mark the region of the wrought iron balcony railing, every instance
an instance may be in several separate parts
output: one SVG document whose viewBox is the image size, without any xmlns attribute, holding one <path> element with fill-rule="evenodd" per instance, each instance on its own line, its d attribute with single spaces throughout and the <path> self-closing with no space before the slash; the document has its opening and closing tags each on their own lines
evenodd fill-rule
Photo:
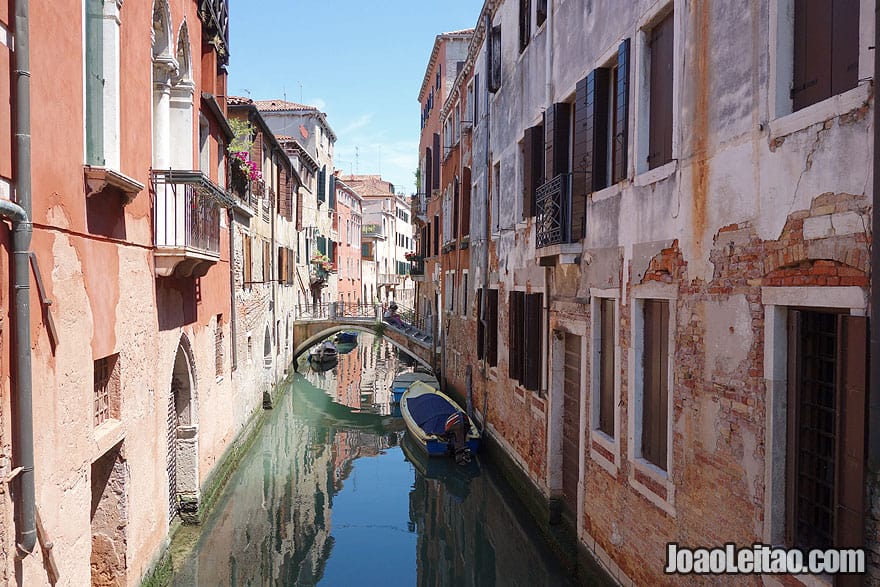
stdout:
<svg viewBox="0 0 880 587">
<path fill-rule="evenodd" d="M 571 242 L 571 228 L 570 224 L 571 214 L 570 181 L 570 174 L 560 174 L 540 186 L 536 191 L 536 247 L 540 248 L 560 244 L 566 244 Z"/>
<path fill-rule="evenodd" d="M 231 198 L 200 171 L 153 170 L 152 177 L 155 194 L 155 252 L 157 273 L 164 277 L 175 275 L 184 277 L 204 275 L 208 268 L 220 258 L 220 208 L 233 204 Z"/>
<path fill-rule="evenodd" d="M 410 275 L 414 277 L 424 275 L 424 261 L 423 257 L 419 256 L 413 256 L 409 258 L 410 268 Z"/>
</svg>

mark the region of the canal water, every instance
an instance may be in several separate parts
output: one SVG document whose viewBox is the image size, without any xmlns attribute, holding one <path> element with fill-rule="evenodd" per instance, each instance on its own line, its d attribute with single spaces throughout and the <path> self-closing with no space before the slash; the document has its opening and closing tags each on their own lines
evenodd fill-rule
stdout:
<svg viewBox="0 0 880 587">
<path fill-rule="evenodd" d="M 360 332 L 358 344 L 343 347 L 337 366 L 319 373 L 303 363 L 287 384 L 255 441 L 202 526 L 183 529 L 172 546 L 175 571 L 173 586 L 317 585 L 454 586 L 562 586 L 574 584 L 548 550 L 519 502 L 488 463 L 476 461 L 464 469 L 444 460 L 428 460 L 410 446 L 402 423 L 390 402 L 390 385 L 396 373 L 413 369 L 412 359 L 378 336 Z"/>
</svg>

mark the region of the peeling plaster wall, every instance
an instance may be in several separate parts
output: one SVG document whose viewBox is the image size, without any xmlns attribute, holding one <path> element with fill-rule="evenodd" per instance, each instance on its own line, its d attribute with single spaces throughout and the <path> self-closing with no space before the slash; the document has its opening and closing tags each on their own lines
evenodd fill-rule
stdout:
<svg viewBox="0 0 880 587">
<path fill-rule="evenodd" d="M 780 431 L 766 427 L 772 393 L 765 379 L 765 304 L 761 287 L 850 287 L 867 293 L 872 164 L 872 89 L 869 83 L 791 115 L 778 112 L 777 100 L 789 90 L 778 83 L 776 31 L 777 2 L 640 1 L 623 3 L 604 0 L 551 2 L 552 20 L 537 30 L 522 55 L 518 44 L 518 3 L 507 0 L 490 17 L 502 30 L 502 87 L 489 97 L 491 122 L 477 121 L 473 134 L 473 194 L 470 280 L 474 287 L 499 287 L 498 365 L 483 379 L 476 361 L 455 350 L 453 382 L 462 382 L 460 361 L 472 361 L 478 409 L 488 392 L 488 426 L 505 450 L 548 498 L 560 461 L 554 389 L 526 393 L 507 379 L 507 296 L 511 289 L 548 292 L 551 328 L 592 335 L 588 301 L 594 289 L 618 299 L 617 348 L 618 430 L 611 454 L 591 431 L 591 358 L 587 357 L 581 401 L 585 414 L 581 507 L 576 525 L 580 538 L 617 578 L 641 584 L 670 581 L 660 573 L 667 541 L 702 545 L 764 541 L 773 522 L 764 519 L 765 507 L 778 508 L 779 497 L 767 486 Z M 550 104 L 570 99 L 579 80 L 612 57 L 623 38 L 631 38 L 630 104 L 627 179 L 588 197 L 586 235 L 572 265 L 555 263 L 545 284 L 534 250 L 534 225 L 521 219 L 522 169 L 519 141 Z M 670 292 L 672 366 L 669 477 L 659 481 L 634 462 L 631 393 L 639 374 L 627 368 L 636 355 L 634 289 Z M 642 175 L 640 136 L 647 130 L 643 102 L 644 34 L 668 6 L 675 11 L 673 163 Z M 860 37 L 873 40 L 873 2 L 862 1 Z M 872 78 L 873 56 L 861 42 L 859 79 Z M 474 70 L 485 76 L 485 42 L 474 57 Z M 494 185 L 493 165 L 500 164 L 500 185 Z M 475 338 L 475 327 L 455 334 Z M 492 239 L 482 241 L 487 221 Z M 522 428 L 543 429 L 524 437 Z"/>
</svg>

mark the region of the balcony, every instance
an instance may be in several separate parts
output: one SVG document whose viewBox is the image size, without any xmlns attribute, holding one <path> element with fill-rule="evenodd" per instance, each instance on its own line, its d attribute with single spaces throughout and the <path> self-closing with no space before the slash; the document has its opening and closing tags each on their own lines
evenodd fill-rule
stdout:
<svg viewBox="0 0 880 587">
<path fill-rule="evenodd" d="M 220 208 L 233 205 L 232 199 L 200 171 L 161 170 L 151 173 L 155 195 L 155 250 L 154 255 L 157 275 L 163 277 L 200 277 L 206 274 L 208 269 L 220 259 Z"/>
<path fill-rule="evenodd" d="M 424 258 L 417 255 L 408 258 L 410 265 L 410 275 L 414 281 L 425 281 Z"/>
<path fill-rule="evenodd" d="M 568 173 L 557 176 L 541 185 L 536 191 L 536 255 L 541 266 L 549 266 L 557 263 L 578 263 L 581 244 L 571 240 L 571 196 L 570 192 L 571 178 Z"/>
<path fill-rule="evenodd" d="M 377 275 L 377 282 L 379 286 L 395 286 L 403 280 L 404 276 L 393 273 L 381 273 Z"/>
</svg>

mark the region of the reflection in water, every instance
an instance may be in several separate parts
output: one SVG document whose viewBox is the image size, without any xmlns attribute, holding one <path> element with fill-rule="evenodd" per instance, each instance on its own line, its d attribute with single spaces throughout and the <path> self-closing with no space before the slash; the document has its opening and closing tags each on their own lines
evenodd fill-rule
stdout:
<svg viewBox="0 0 880 587">
<path fill-rule="evenodd" d="M 541 544 L 532 538 L 538 534 L 518 512 L 519 506 L 487 467 L 457 468 L 447 460 L 428 460 L 400 442 L 404 437 L 402 421 L 391 416 L 390 383 L 398 370 L 405 370 L 396 351 L 383 340 L 361 332 L 358 346 L 341 356 L 336 368 L 318 374 L 303 364 L 271 414 L 201 530 L 198 540 L 188 545 L 178 538 L 172 548 L 176 570 L 173 585 L 446 585 L 567 585 L 563 572 Z"/>
</svg>

